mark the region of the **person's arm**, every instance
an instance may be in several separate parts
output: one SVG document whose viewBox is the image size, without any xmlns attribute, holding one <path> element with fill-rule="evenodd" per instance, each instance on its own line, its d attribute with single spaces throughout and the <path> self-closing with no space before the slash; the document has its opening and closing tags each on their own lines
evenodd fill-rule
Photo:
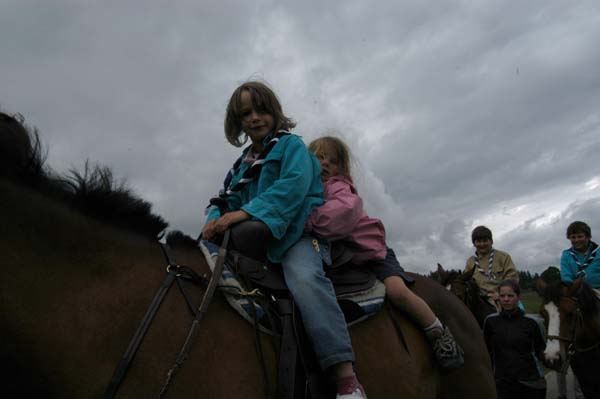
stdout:
<svg viewBox="0 0 600 399">
<path fill-rule="evenodd" d="M 250 219 L 250 215 L 242 210 L 236 210 L 238 211 L 228 212 L 219 218 L 215 220 L 214 227 L 215 232 L 219 234 L 223 233 L 231 226 L 243 221 Z"/>
<path fill-rule="evenodd" d="M 568 250 L 563 252 L 561 257 L 560 266 L 561 276 L 561 280 L 567 282 L 573 282 L 575 279 L 577 271 L 575 265 L 572 261 L 571 255 Z"/>
<path fill-rule="evenodd" d="M 519 281 L 519 277 L 517 269 L 510 256 L 508 253 L 503 266 L 504 273 L 503 271 L 503 274 L 502 279 L 505 280 L 509 279 L 513 280 L 518 283 Z"/>
<path fill-rule="evenodd" d="M 474 257 L 472 256 L 467 259 L 467 260 L 463 273 L 467 273 L 468 272 L 472 269 L 474 268 Z"/>
<path fill-rule="evenodd" d="M 230 215 L 222 221 L 222 217 L 221 212 L 217 206 L 209 205 L 204 226 L 202 230 L 202 238 L 208 240 L 215 240 L 219 234 L 223 232 L 231 225 L 235 223 L 246 219 L 243 214 Z M 228 210 L 235 210 L 239 209 L 241 202 L 241 198 L 239 193 L 232 193 L 226 197 L 227 206 Z M 225 177 L 222 192 L 226 190 L 233 177 L 232 171 L 229 171 Z M 237 169 L 243 156 L 243 154 L 234 164 L 234 169 Z"/>
<path fill-rule="evenodd" d="M 360 219 L 363 213 L 363 205 L 362 200 L 356 193 L 352 192 L 350 185 L 342 181 L 335 181 L 328 186 L 325 204 L 314 209 L 308 221 L 306 230 L 314 232 L 321 237 L 330 241 L 335 241 L 344 239 L 351 235 Z"/>
<path fill-rule="evenodd" d="M 279 175 L 273 184 L 246 204 L 242 205 L 241 209 L 251 216 L 266 223 L 275 239 L 282 239 L 288 227 L 302 206 L 315 177 L 313 159 L 301 139 L 296 136 L 284 136 L 277 145 L 285 145 L 284 151 L 281 158 Z"/>
</svg>

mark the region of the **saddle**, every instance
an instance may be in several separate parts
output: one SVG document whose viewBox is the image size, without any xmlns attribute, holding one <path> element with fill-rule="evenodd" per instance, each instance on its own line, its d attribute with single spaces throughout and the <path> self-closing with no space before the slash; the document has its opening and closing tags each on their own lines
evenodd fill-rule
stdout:
<svg viewBox="0 0 600 399">
<path fill-rule="evenodd" d="M 273 264 L 248 257 L 238 251 L 229 249 L 227 258 L 228 264 L 234 267 L 234 271 L 247 285 L 257 287 L 266 291 L 279 293 L 288 292 L 288 289 L 283 277 L 280 264 Z M 366 268 L 352 267 L 343 268 L 337 267 L 325 266 L 326 275 L 332 282 L 336 296 L 361 292 L 373 287 L 376 281 L 375 275 Z"/>
<path fill-rule="evenodd" d="M 280 264 L 270 264 L 266 258 L 266 250 L 271 238 L 270 231 L 263 223 L 255 221 L 246 221 L 232 227 L 226 261 L 228 270 L 243 287 L 244 292 L 251 293 L 259 291 L 262 295 L 249 295 L 245 296 L 254 318 L 253 322 L 256 328 L 262 327 L 280 338 L 277 386 L 277 398 L 289 399 L 309 398 L 313 399 L 329 398 L 336 393 L 332 385 L 320 369 L 310 342 L 304 329 L 299 311 L 296 307 L 283 277 Z M 363 308 L 350 298 L 354 295 L 372 289 L 379 283 L 368 267 L 351 267 L 347 263 L 352 257 L 350 250 L 342 246 L 335 246 L 332 250 L 332 266 L 325 267 L 326 275 L 331 279 L 338 301 L 348 323 L 360 321 L 368 316 Z M 384 298 L 381 293 L 381 305 Z M 262 310 L 257 313 L 256 308 Z"/>
</svg>

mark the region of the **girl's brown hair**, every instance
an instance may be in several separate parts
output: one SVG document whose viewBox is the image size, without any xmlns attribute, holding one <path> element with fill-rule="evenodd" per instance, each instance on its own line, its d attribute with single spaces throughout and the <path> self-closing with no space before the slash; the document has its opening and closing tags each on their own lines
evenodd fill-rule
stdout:
<svg viewBox="0 0 600 399">
<path fill-rule="evenodd" d="M 293 128 L 297 125 L 292 119 L 284 115 L 280 102 L 275 94 L 266 84 L 256 81 L 248 81 L 239 86 L 233 93 L 227 106 L 224 126 L 226 139 L 233 145 L 237 147 L 244 145 L 247 141 L 247 137 L 240 139 L 243 133 L 242 129 L 241 96 L 244 91 L 248 91 L 250 93 L 252 104 L 255 110 L 265 112 L 273 117 L 275 131 L 282 130 L 288 130 Z"/>
<path fill-rule="evenodd" d="M 515 280 L 511 279 L 509 279 L 502 281 L 498 286 L 498 293 L 502 287 L 510 287 L 514 292 L 517 296 L 520 296 L 521 292 L 519 285 Z"/>
<path fill-rule="evenodd" d="M 347 145 L 339 138 L 331 136 L 325 136 L 314 140 L 308 146 L 309 151 L 317 156 L 319 153 L 326 152 L 336 156 L 335 157 L 338 161 L 338 166 L 342 175 L 352 181 L 351 172 L 350 151 Z"/>
</svg>

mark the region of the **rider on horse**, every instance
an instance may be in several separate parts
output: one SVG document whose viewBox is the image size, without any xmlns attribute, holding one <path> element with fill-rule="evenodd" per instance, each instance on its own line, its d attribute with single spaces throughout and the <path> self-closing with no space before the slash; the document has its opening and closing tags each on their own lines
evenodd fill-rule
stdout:
<svg viewBox="0 0 600 399">
<path fill-rule="evenodd" d="M 472 232 L 472 242 L 476 250 L 474 255 L 468 258 L 465 268 L 465 272 L 469 272 L 474 269 L 473 278 L 487 298 L 491 305 L 498 308 L 498 286 L 501 281 L 509 279 L 519 282 L 519 277 L 516 268 L 509 254 L 492 247 L 493 242 L 491 230 L 484 226 L 478 226 Z"/>
<path fill-rule="evenodd" d="M 592 241 L 591 229 L 586 223 L 579 221 L 575 221 L 568 226 L 566 236 L 570 241 L 573 246 L 563 251 L 561 258 L 561 275 L 562 281 L 568 282 L 572 282 L 580 276 L 599 294 L 600 286 L 600 257 L 596 257 L 599 245 Z"/>
</svg>

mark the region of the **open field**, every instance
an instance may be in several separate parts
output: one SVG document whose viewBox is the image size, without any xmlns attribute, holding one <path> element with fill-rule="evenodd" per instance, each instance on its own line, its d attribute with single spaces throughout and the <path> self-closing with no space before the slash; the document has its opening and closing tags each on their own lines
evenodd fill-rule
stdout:
<svg viewBox="0 0 600 399">
<path fill-rule="evenodd" d="M 525 308 L 527 313 L 539 313 L 539 309 L 541 304 L 541 299 L 538 294 L 535 290 L 523 290 L 521 293 L 521 300 Z"/>
</svg>

